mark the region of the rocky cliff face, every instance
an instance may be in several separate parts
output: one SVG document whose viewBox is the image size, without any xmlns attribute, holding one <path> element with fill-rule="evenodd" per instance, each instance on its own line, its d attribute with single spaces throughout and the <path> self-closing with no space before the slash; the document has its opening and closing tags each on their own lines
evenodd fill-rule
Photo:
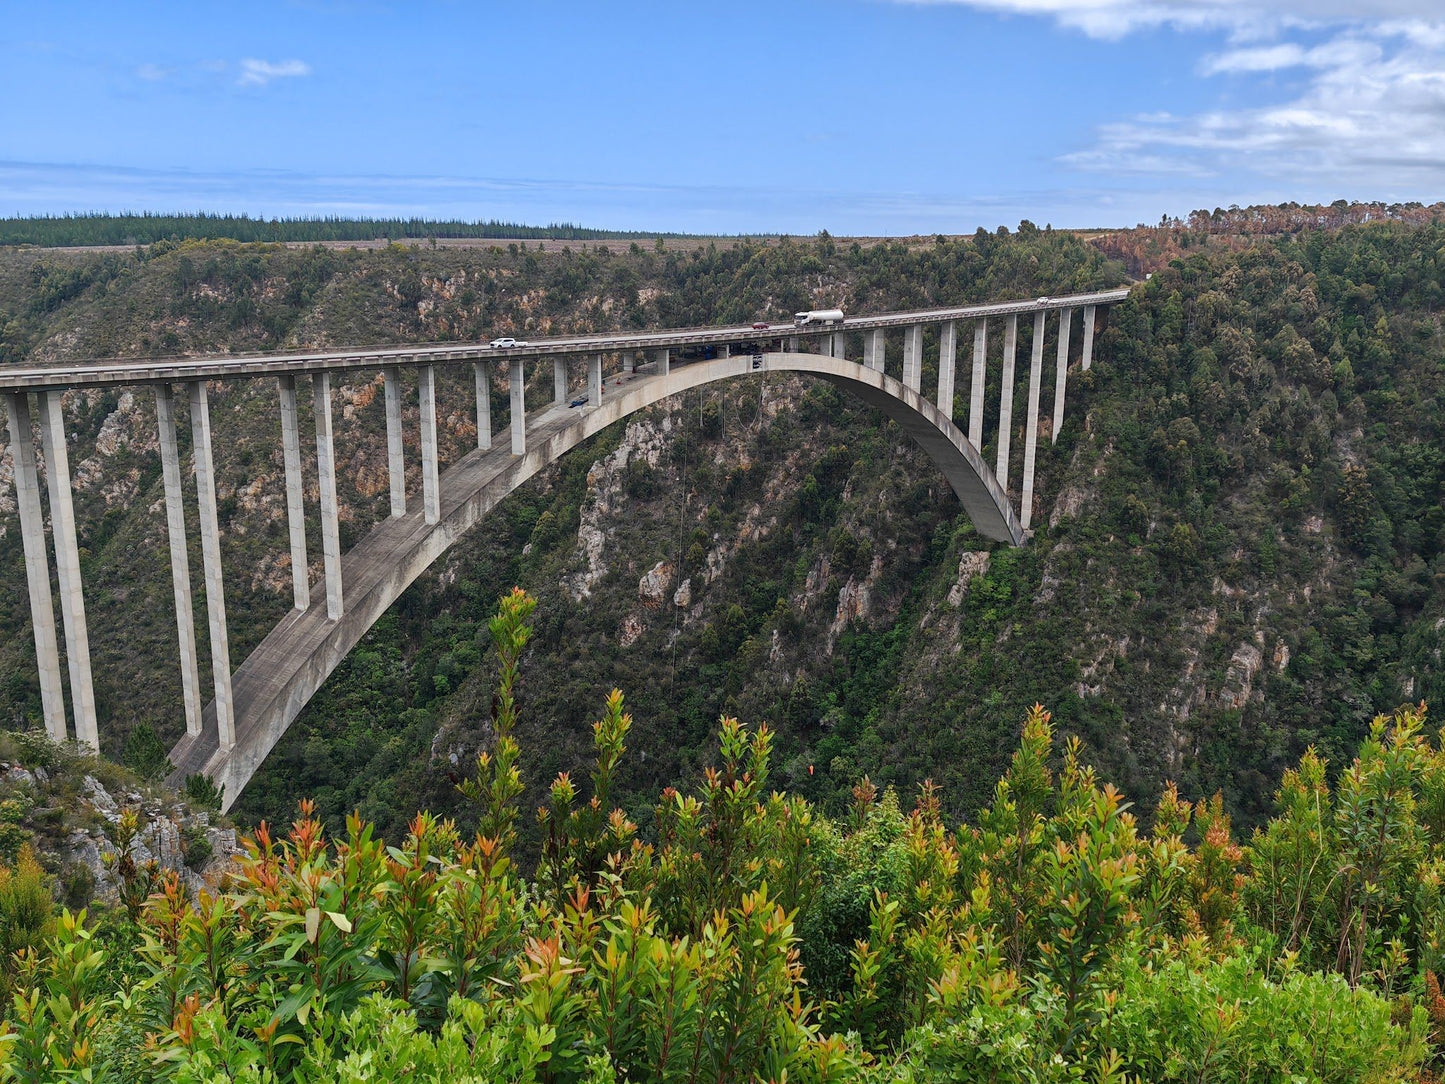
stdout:
<svg viewBox="0 0 1445 1084">
<path fill-rule="evenodd" d="M 68 907 L 120 905 L 129 877 L 143 888 L 167 873 L 175 874 L 190 895 L 214 891 L 237 872 L 237 860 L 243 853 L 236 829 L 210 812 L 195 809 L 172 794 L 147 786 L 116 767 L 50 744 L 43 739 L 0 734 L 6 753 L 0 760 L 0 857 L 9 862 L 20 845 L 29 845 L 46 867 Z"/>
</svg>

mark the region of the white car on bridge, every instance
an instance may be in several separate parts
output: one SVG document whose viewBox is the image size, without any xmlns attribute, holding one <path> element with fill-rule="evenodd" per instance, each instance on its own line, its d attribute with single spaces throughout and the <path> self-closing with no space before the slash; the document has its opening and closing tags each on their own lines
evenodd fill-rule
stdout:
<svg viewBox="0 0 1445 1084">
<path fill-rule="evenodd" d="M 529 345 L 526 341 L 519 340 L 512 337 L 500 337 L 491 341 L 487 346 L 499 349 L 525 347 Z"/>
</svg>

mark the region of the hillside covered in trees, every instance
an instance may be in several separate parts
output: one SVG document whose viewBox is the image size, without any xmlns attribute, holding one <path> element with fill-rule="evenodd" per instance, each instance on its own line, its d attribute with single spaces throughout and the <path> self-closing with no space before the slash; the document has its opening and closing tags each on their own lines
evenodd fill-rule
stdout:
<svg viewBox="0 0 1445 1084">
<path fill-rule="evenodd" d="M 533 226 L 497 221 L 468 221 L 419 218 L 255 218 L 245 215 L 206 214 L 96 214 L 88 214 L 0 218 L 0 245 L 28 245 L 46 247 L 147 245 L 162 241 L 199 240 L 229 240 L 250 243 L 342 242 L 418 238 L 528 239 L 585 240 L 659 236 L 634 232 L 591 229 L 567 223 Z"/>
<path fill-rule="evenodd" d="M 716 719 L 726 713 L 774 727 L 774 781 L 837 814 L 862 775 L 905 792 L 933 777 L 951 817 L 979 809 L 1016 743 L 1015 719 L 1042 700 L 1108 781 L 1145 803 L 1170 779 L 1193 801 L 1221 790 L 1227 809 L 1247 828 L 1268 814 L 1275 779 L 1312 744 L 1335 765 L 1348 760 L 1377 709 L 1441 695 L 1441 227 L 1387 221 L 1261 239 L 1241 249 L 1202 236 L 1111 312 L 1093 372 L 1076 375 L 1058 445 L 1043 442 L 1035 540 L 1015 551 L 980 540 L 931 466 L 891 425 L 829 388 L 774 377 L 691 395 L 605 433 L 511 498 L 414 587 L 332 677 L 241 799 L 242 821 L 288 820 L 297 794 L 311 795 L 328 825 L 358 807 L 395 841 L 419 804 L 466 819 L 454 788 L 489 735 L 489 685 L 478 676 L 492 601 L 518 583 L 537 593 L 543 614 L 520 674 L 530 708 L 521 725 L 531 785 L 586 763 L 588 706 L 614 685 L 632 690 L 638 755 L 619 768 L 614 800 L 650 832 L 657 780 L 694 780 L 713 756 Z M 680 253 L 392 248 L 367 253 L 198 242 L 156 244 L 137 254 L 0 253 L 0 350 L 8 363 L 115 354 L 159 354 L 739 322 L 826 303 L 863 311 L 1067 292 L 1120 283 L 1122 269 L 1090 241 L 1025 224 L 1018 230 L 912 244 L 750 243 Z M 107 752 L 135 762 L 181 729 L 152 405 L 143 393 L 98 392 L 67 399 L 99 687 Z M 232 650 L 240 660 L 290 605 L 279 443 L 269 384 L 240 382 L 213 388 Z M 336 412 L 347 545 L 385 513 L 385 457 L 375 383 L 340 387 Z M 18 541 L 9 504 L 1 504 L 0 707 L 17 724 L 38 714 Z M 473 446 L 468 372 L 442 380 L 444 460 Z M 986 413 L 998 416 L 997 333 Z M 506 391 L 496 385 L 493 418 L 506 426 Z"/>
</svg>

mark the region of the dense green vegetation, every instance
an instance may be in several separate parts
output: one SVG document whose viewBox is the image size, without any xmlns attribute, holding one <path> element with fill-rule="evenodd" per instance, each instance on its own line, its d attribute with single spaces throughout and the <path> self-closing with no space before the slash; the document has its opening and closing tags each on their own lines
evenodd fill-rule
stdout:
<svg viewBox="0 0 1445 1084">
<path fill-rule="evenodd" d="M 1308 235 L 1239 252 L 1202 250 L 1163 269 L 1110 317 L 1097 369 L 1072 381 L 1072 417 L 1042 464 L 1044 503 L 1033 544 L 1016 553 L 988 547 L 954 511 L 928 468 L 831 389 L 810 389 L 764 427 L 756 389 L 686 403 L 667 472 L 643 472 L 609 503 L 614 552 L 637 557 L 575 609 L 559 582 L 576 567 L 575 531 L 590 495 L 583 478 L 613 444 L 562 468 L 552 489 L 521 496 L 448 563 L 454 582 L 429 584 L 406 603 L 280 748 L 243 807 L 249 817 L 283 815 L 297 779 L 308 783 L 331 820 L 356 805 L 398 830 L 397 795 L 420 793 L 447 811 L 450 770 L 437 751 L 474 745 L 484 692 L 466 681 L 488 598 L 515 582 L 538 585 L 546 615 L 525 679 L 539 706 L 540 771 L 576 766 L 585 722 L 575 709 L 614 675 L 636 690 L 645 748 L 671 779 L 697 773 L 713 719 L 723 712 L 767 720 L 777 728 L 780 777 L 788 788 L 839 811 L 858 773 L 907 789 L 933 775 L 955 816 L 987 800 L 986 764 L 1002 770 L 1012 741 L 1000 724 L 1042 697 L 1125 793 L 1144 801 L 1171 776 L 1194 797 L 1222 789 L 1229 809 L 1251 827 L 1268 811 L 1273 780 L 1312 743 L 1340 763 L 1365 733 L 1375 705 L 1445 694 L 1441 668 L 1442 421 L 1440 229 L 1382 226 Z M 781 526 L 743 544 L 710 590 L 705 622 L 662 618 L 631 651 L 618 649 L 618 627 L 635 604 L 635 578 L 662 558 L 688 576 L 761 505 L 776 513 Z M 865 580 L 883 606 L 830 637 L 840 591 Z M 895 286 L 928 275 L 930 257 L 893 253 L 833 259 L 875 261 Z M 1041 235 L 974 242 L 983 269 L 1038 251 Z M 630 816 L 648 823 L 647 768 L 625 774 L 620 793 Z M 776 490 L 761 465 L 801 454 L 796 480 Z M 988 565 L 959 583 L 961 555 L 991 550 Z M 425 709 L 399 726 L 385 723 L 397 708 Z"/>
<path fill-rule="evenodd" d="M 657 780 L 695 781 L 715 754 L 714 720 L 726 713 L 774 728 L 774 781 L 839 816 L 862 774 L 905 793 L 934 777 L 949 817 L 966 817 L 986 801 L 1015 744 L 1010 722 L 1041 699 L 1127 797 L 1147 805 L 1171 777 L 1192 800 L 1222 790 L 1227 810 L 1248 830 L 1268 815 L 1274 782 L 1312 743 L 1335 764 L 1349 759 L 1379 706 L 1441 697 L 1441 453 L 1440 226 L 1380 223 L 1231 246 L 1203 232 L 1111 314 L 1090 374 L 1074 373 L 1059 443 L 1042 442 L 1036 539 L 1022 551 L 995 550 L 972 531 L 936 472 L 892 427 L 831 389 L 774 379 L 696 395 L 602 435 L 505 503 L 409 592 L 327 684 L 241 800 L 245 821 L 289 819 L 297 793 L 310 794 L 330 827 L 357 807 L 395 842 L 419 803 L 473 828 L 453 788 L 489 735 L 489 686 L 477 676 L 491 600 L 520 582 L 539 596 L 543 615 L 519 676 L 533 709 L 520 723 L 531 805 L 543 780 L 587 761 L 587 708 L 615 684 L 631 691 L 638 756 L 618 765 L 614 801 L 651 832 Z M 1024 227 L 927 245 L 741 244 L 690 253 L 392 249 L 358 253 L 215 243 L 158 244 L 137 255 L 10 252 L 0 257 L 0 323 L 7 360 L 432 339 L 739 321 L 829 302 L 857 311 L 1064 292 L 1120 282 L 1120 268 L 1076 235 Z M 118 757 L 138 722 L 172 740 L 182 725 L 150 404 L 105 392 L 68 401 L 74 464 L 92 461 L 78 498 L 106 748 Z M 233 657 L 239 660 L 290 605 L 272 389 L 260 382 L 215 387 Z M 364 382 L 337 393 L 347 543 L 385 513 L 380 407 Z M 13 720 L 38 712 L 18 548 L 13 531 L 0 544 L 6 590 L 0 593 L 0 707 Z M 443 382 L 445 459 L 469 448 L 467 372 Z M 993 328 L 984 453 L 991 461 L 998 396 L 998 326 Z M 638 580 L 661 562 L 671 569 L 661 598 L 641 600 Z M 520 853 L 529 867 L 541 841 L 525 823 Z M 120 438 L 112 455 L 94 452 L 107 423 Z M 1012 477 L 1017 485 L 1023 431 L 1015 430 Z M 1027 381 L 1019 380 L 1013 417 L 1020 424 Z M 506 396 L 497 391 L 493 417 L 506 425 Z"/>
<path fill-rule="evenodd" d="M 1312 751 L 1281 780 L 1273 818 L 1241 848 L 1218 796 L 1190 805 L 1170 786 L 1141 825 L 1118 792 L 1081 761 L 1077 740 L 1057 746 L 1048 712 L 1030 709 L 1008 770 L 979 814 L 955 828 L 943 815 L 937 788 L 925 782 L 910 813 L 863 778 L 846 813 L 832 820 L 800 798 L 771 789 L 772 733 L 722 719 L 717 762 L 691 790 L 662 792 L 650 835 L 612 807 L 612 783 L 633 723 L 615 690 L 593 728 L 594 762 L 586 785 L 559 774 L 537 816 L 545 841 L 534 877 L 521 877 L 511 859 L 520 812 L 517 676 L 535 602 L 516 590 L 490 623 L 498 661 L 492 741 L 461 790 L 478 814 L 474 837 L 425 812 L 389 847 L 357 816 L 330 840 L 308 800 L 284 836 L 261 826 L 233 889 L 191 901 L 169 876 L 143 905 L 94 916 L 37 914 L 8 887 L 34 871 L 0 875 L 0 926 L 36 932 L 17 959 L 16 991 L 0 1035 L 0 1079 L 145 1082 L 590 1081 L 1120 1082 L 1129 1081 L 1420 1081 L 1445 1026 L 1438 976 L 1445 950 L 1445 751 L 1424 733 L 1424 707 L 1376 719 L 1356 758 L 1329 784 L 1326 763 Z"/>
<path fill-rule="evenodd" d="M 43 247 L 145 245 L 161 241 L 222 239 L 244 242 L 311 242 L 418 238 L 543 239 L 578 240 L 681 235 L 591 229 L 571 224 L 553 224 L 543 227 L 496 221 L 319 217 L 270 219 L 202 212 L 193 214 L 71 214 L 0 218 L 0 245 L 34 245 Z"/>
<path fill-rule="evenodd" d="M 828 387 L 762 379 L 687 397 L 602 434 L 509 499 L 408 591 L 322 689 L 240 801 L 242 820 L 295 826 L 266 830 L 232 886 L 202 902 L 132 861 L 117 900 L 80 918 L 51 913 L 50 897 L 79 908 L 91 893 L 43 850 L 67 828 L 44 809 L 0 803 L 0 926 L 13 949 L 5 1070 L 17 1079 L 580 1080 L 1426 1080 L 1441 1072 L 1445 756 L 1420 707 L 1374 718 L 1383 707 L 1441 699 L 1445 591 L 1445 229 L 1429 220 L 1309 230 L 1292 213 L 1290 236 L 1262 239 L 1172 226 L 1103 244 L 1153 276 L 1110 312 L 1090 374 L 1074 371 L 1060 440 L 1042 440 L 1035 539 L 1019 551 L 984 544 L 933 469 L 893 427 Z M 0 353 L 7 362 L 736 322 L 828 303 L 863 311 L 1082 290 L 1121 282 L 1121 266 L 1078 237 L 1030 226 L 925 245 L 750 244 L 666 252 L 307 248 L 169 240 L 130 254 L 0 252 Z M 106 752 L 153 777 L 181 723 L 150 403 L 123 390 L 74 395 L 66 402 Z M 232 648 L 239 661 L 290 605 L 272 389 L 257 381 L 213 388 Z M 346 545 L 386 513 L 379 404 L 365 381 L 336 391 Z M 17 726 L 39 714 L 16 531 L 0 503 L 0 711 Z M 465 372 L 442 382 L 444 458 L 473 447 Z M 985 413 L 999 408 L 997 336 Z"/>
</svg>

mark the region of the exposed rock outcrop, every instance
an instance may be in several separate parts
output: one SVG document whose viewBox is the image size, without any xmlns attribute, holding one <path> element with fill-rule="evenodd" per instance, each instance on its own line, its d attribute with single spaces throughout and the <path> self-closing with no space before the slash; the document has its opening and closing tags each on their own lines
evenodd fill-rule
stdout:
<svg viewBox="0 0 1445 1084">
<path fill-rule="evenodd" d="M 991 555 L 989 551 L 964 551 L 960 556 L 956 581 L 948 592 L 948 603 L 956 608 L 962 604 L 974 579 L 986 573 L 989 565 Z"/>
</svg>

